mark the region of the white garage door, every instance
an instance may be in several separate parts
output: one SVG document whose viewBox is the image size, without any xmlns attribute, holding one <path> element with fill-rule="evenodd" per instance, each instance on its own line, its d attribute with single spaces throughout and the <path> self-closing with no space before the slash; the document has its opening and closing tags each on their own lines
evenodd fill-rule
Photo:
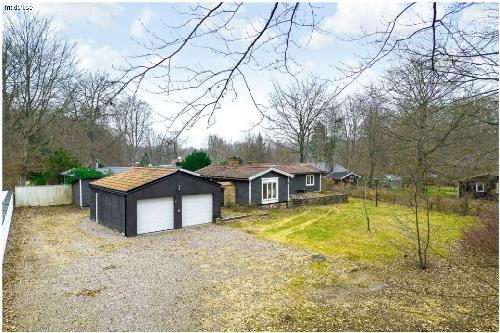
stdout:
<svg viewBox="0 0 500 333">
<path fill-rule="evenodd" d="M 165 198 L 146 199 L 137 201 L 137 234 L 141 234 L 170 229 L 174 229 L 174 218 L 173 197 L 163 197 Z"/>
<path fill-rule="evenodd" d="M 212 211 L 213 207 L 212 200 L 212 194 L 204 194 L 200 195 L 187 195 L 182 197 L 182 223 L 183 227 L 212 222 Z"/>
</svg>

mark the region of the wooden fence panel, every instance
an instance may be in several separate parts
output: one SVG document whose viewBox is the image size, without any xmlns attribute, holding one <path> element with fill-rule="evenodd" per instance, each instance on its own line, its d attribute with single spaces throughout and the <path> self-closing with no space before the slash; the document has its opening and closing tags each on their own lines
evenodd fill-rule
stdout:
<svg viewBox="0 0 500 333">
<path fill-rule="evenodd" d="M 54 185 L 32 186 L 15 186 L 15 207 L 26 206 L 40 206 L 57 205 L 70 204 L 73 202 L 72 187 L 69 183 L 64 185 Z"/>
</svg>

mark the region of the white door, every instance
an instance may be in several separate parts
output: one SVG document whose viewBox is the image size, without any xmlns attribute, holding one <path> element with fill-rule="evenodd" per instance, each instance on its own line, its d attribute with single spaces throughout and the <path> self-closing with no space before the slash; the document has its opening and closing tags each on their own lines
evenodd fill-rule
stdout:
<svg viewBox="0 0 500 333">
<path fill-rule="evenodd" d="M 189 226 L 200 224 L 209 223 L 213 221 L 213 203 L 212 194 L 203 194 L 199 195 L 187 195 L 182 197 L 182 227 Z"/>
<path fill-rule="evenodd" d="M 137 201 L 137 234 L 141 234 L 165 230 L 174 228 L 174 216 L 173 197 L 163 197 L 165 198 L 146 199 Z"/>
</svg>

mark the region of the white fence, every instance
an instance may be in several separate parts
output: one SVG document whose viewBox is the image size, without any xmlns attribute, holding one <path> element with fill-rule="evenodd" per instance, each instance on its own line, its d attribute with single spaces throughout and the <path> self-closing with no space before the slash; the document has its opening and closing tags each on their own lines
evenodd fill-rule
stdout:
<svg viewBox="0 0 500 333">
<path fill-rule="evenodd" d="M 14 199 L 12 194 L 7 192 L 8 191 L 3 191 L 2 194 L 3 209 L 2 232 L 1 256 L 3 266 L 3 260 L 6 246 L 10 228 L 10 224 L 12 216 L 13 210 L 13 206 Z"/>
<path fill-rule="evenodd" d="M 72 186 L 68 184 L 63 185 L 54 185 L 32 186 L 15 186 L 15 207 L 26 206 L 42 206 L 55 205 L 70 204 L 73 202 L 72 193 Z"/>
</svg>

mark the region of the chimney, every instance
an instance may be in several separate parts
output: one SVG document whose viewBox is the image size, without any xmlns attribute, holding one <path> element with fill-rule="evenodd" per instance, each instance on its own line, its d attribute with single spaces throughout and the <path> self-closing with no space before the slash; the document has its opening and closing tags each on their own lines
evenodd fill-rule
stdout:
<svg viewBox="0 0 500 333">
<path fill-rule="evenodd" d="M 228 166 L 231 167 L 239 166 L 241 161 L 240 158 L 236 157 L 232 157 L 228 159 Z"/>
</svg>

